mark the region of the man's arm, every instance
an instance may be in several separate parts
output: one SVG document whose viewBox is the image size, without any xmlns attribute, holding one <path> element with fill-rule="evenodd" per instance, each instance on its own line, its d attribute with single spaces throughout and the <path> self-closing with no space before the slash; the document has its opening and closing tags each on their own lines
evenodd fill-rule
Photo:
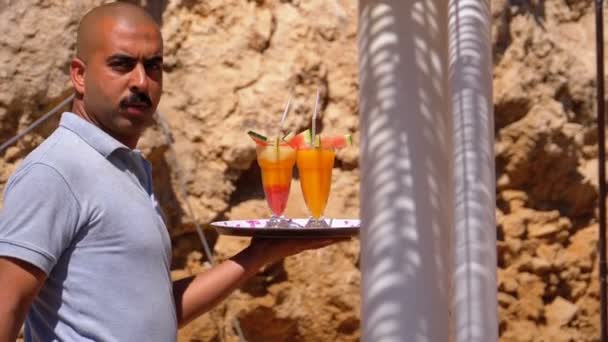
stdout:
<svg viewBox="0 0 608 342">
<path fill-rule="evenodd" d="M 31 304 L 38 293 L 46 278 L 45 272 L 35 267 L 30 264 L 17 259 L 4 257 L 0 257 L 0 342 L 15 341 Z"/>
<path fill-rule="evenodd" d="M 287 256 L 299 253 L 304 250 L 319 248 L 345 239 L 323 240 L 287 240 L 253 239 L 250 245 L 242 251 L 231 258 L 203 273 L 174 282 L 173 287 L 179 327 L 183 326 L 200 315 L 206 312 L 218 303 L 224 299 L 247 279 L 252 276 L 264 265 L 275 262 Z"/>
</svg>

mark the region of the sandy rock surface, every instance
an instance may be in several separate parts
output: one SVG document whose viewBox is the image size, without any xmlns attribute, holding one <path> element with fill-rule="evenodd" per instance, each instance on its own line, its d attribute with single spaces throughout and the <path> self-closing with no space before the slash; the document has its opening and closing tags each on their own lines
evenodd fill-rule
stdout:
<svg viewBox="0 0 608 342">
<path fill-rule="evenodd" d="M 298 131 L 309 126 L 316 87 L 321 90 L 321 130 L 325 133 L 353 133 L 356 146 L 339 152 L 327 215 L 358 217 L 358 128 L 356 28 L 356 2 L 345 0 L 271 0 L 151 1 L 141 1 L 161 22 L 165 42 L 165 92 L 159 108 L 161 123 L 147 132 L 139 145 L 155 168 L 154 188 L 165 212 L 174 247 L 174 278 L 202 271 L 209 266 L 195 231 L 195 221 L 202 226 L 218 262 L 243 249 L 248 240 L 215 235 L 208 225 L 212 220 L 262 217 L 269 214 L 261 188 L 254 147 L 244 133 L 251 129 L 272 135 L 290 92 L 295 98 L 285 129 Z M 501 341 L 596 341 L 598 336 L 599 294 L 595 246 L 597 242 L 597 158 L 594 104 L 595 85 L 593 0 L 519 1 L 493 0 L 494 107 L 496 140 L 498 291 Z M 180 330 L 180 341 L 238 341 L 233 325 L 236 318 L 248 341 L 358 341 L 360 332 L 359 265 L 359 241 L 353 240 L 284 260 L 263 270 L 222 305 Z M 0 137 L 1 142 L 18 133 L 71 93 L 68 72 L 78 20 L 89 8 L 104 1 L 30 0 L 0 0 Z M 56 116 L 0 155 L 0 189 L 21 159 L 57 126 Z M 297 179 L 293 184 L 287 215 L 306 216 Z"/>
</svg>

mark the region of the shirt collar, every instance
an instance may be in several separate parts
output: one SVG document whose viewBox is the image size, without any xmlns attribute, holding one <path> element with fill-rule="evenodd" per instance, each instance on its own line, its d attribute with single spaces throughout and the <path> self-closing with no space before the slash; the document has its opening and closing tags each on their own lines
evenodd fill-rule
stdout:
<svg viewBox="0 0 608 342">
<path fill-rule="evenodd" d="M 59 125 L 73 132 L 83 140 L 106 158 L 115 151 L 121 149 L 132 150 L 123 144 L 93 124 L 85 120 L 76 114 L 69 112 L 63 112 Z"/>
</svg>

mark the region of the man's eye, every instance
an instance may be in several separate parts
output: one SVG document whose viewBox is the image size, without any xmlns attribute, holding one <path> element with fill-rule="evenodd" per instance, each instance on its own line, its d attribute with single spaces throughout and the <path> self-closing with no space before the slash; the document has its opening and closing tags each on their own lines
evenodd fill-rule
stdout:
<svg viewBox="0 0 608 342">
<path fill-rule="evenodd" d="M 162 63 L 157 62 L 153 62 L 151 63 L 146 63 L 145 66 L 146 70 L 153 71 L 157 71 L 162 69 Z"/>
<path fill-rule="evenodd" d="M 110 63 L 110 67 L 112 68 L 120 71 L 129 70 L 133 68 L 133 63 L 129 61 L 125 60 L 116 60 L 118 61 L 113 61 Z"/>
</svg>

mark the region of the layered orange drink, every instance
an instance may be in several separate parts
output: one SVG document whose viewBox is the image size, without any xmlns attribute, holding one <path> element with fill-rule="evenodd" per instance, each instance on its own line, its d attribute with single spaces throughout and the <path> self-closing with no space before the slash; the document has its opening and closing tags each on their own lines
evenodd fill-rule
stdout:
<svg viewBox="0 0 608 342">
<path fill-rule="evenodd" d="M 311 217 L 307 225 L 309 227 L 323 227 L 327 225 L 322 219 L 324 211 L 328 201 L 331 187 L 332 172 L 335 158 L 335 150 L 346 146 L 352 143 L 351 136 L 349 135 L 326 137 L 317 136 L 313 137 L 310 131 L 308 130 L 301 133 L 289 142 L 297 151 L 296 156 L 296 160 L 303 196 Z"/>
<path fill-rule="evenodd" d="M 272 214 L 269 224 L 271 226 L 279 226 L 284 218 L 282 217 L 289 195 L 292 178 L 293 167 L 296 161 L 296 150 L 285 141 L 277 138 L 269 139 L 260 134 L 250 131 L 248 134 L 256 143 L 257 162 L 261 169 L 262 183 L 265 197 Z"/>
<path fill-rule="evenodd" d="M 314 219 L 320 219 L 326 207 L 329 196 L 331 185 L 332 172 L 335 156 L 335 152 L 330 149 L 305 148 L 297 151 L 297 165 L 300 178 L 301 187 L 305 202 L 311 214 Z"/>
</svg>

